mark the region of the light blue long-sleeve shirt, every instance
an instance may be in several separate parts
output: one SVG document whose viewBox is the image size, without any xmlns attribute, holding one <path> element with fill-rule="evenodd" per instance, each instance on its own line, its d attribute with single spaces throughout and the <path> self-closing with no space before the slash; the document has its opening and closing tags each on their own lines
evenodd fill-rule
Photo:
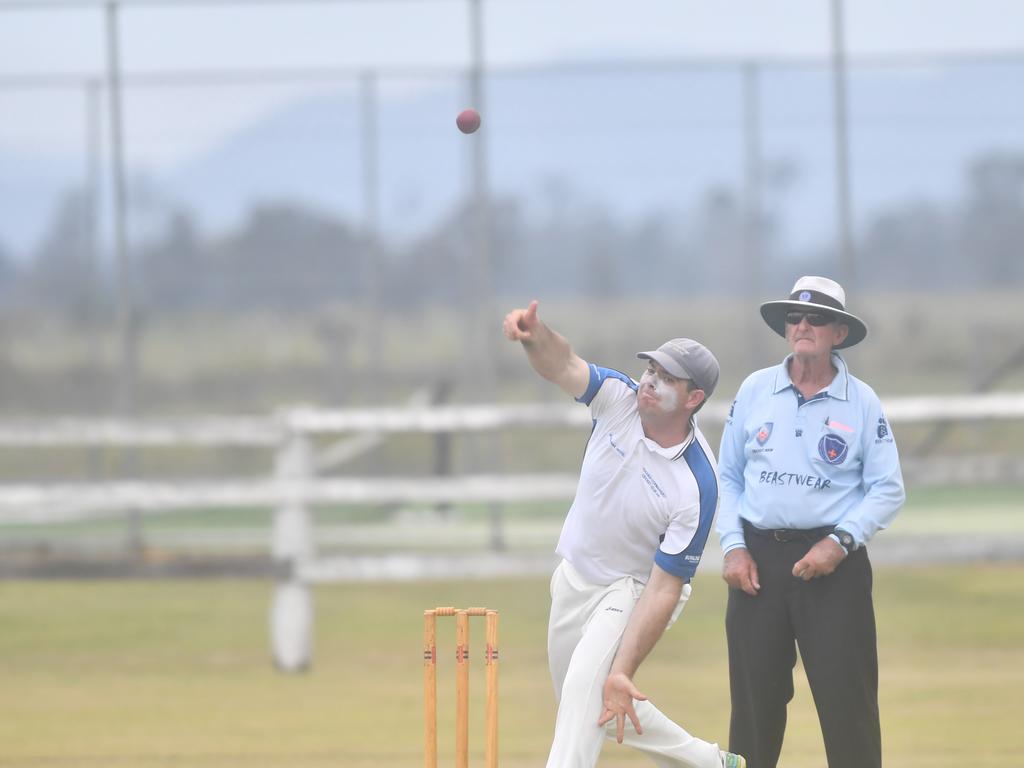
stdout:
<svg viewBox="0 0 1024 768">
<path fill-rule="evenodd" d="M 904 501 L 905 493 L 896 444 L 877 395 L 868 385 L 851 375 L 841 356 L 833 352 L 832 360 L 838 371 L 829 387 L 806 400 L 793 385 L 788 372 L 789 356 L 782 364 L 752 373 L 740 387 L 723 431 L 719 458 L 720 506 L 716 526 L 724 552 L 745 545 L 742 520 L 762 529 L 808 529 L 834 525 L 850 533 L 859 547 L 891 523 Z"/>
</svg>

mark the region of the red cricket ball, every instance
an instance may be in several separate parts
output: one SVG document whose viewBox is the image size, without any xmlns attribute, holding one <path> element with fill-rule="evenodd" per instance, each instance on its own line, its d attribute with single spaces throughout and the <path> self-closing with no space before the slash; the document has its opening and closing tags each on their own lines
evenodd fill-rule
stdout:
<svg viewBox="0 0 1024 768">
<path fill-rule="evenodd" d="M 466 134 L 474 133 L 479 127 L 481 123 L 481 117 L 478 111 L 472 108 L 466 108 L 459 113 L 456 119 L 456 123 L 460 131 Z"/>
</svg>

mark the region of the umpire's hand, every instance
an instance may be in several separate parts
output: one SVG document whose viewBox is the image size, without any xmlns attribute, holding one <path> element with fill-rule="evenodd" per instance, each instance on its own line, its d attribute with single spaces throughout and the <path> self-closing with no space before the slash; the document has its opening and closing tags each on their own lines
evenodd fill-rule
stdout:
<svg viewBox="0 0 1024 768">
<path fill-rule="evenodd" d="M 846 550 L 829 536 L 817 541 L 804 557 L 793 566 L 793 575 L 806 581 L 820 577 L 827 576 L 833 573 L 846 556 Z"/>
<path fill-rule="evenodd" d="M 724 559 L 722 576 L 729 586 L 743 591 L 752 596 L 756 596 L 760 588 L 757 565 L 745 547 L 737 547 L 726 554 Z"/>
</svg>

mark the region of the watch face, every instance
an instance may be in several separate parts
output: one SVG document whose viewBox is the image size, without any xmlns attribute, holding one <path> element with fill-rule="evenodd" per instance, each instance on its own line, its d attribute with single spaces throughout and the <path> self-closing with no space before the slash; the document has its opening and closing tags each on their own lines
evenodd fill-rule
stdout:
<svg viewBox="0 0 1024 768">
<path fill-rule="evenodd" d="M 842 546 L 848 550 L 852 550 L 854 543 L 853 537 L 850 533 L 843 531 L 838 531 L 836 532 Z"/>
</svg>

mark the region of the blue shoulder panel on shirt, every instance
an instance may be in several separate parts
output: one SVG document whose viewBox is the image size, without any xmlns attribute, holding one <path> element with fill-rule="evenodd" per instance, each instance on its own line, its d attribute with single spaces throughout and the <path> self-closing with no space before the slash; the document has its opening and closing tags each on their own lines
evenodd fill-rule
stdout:
<svg viewBox="0 0 1024 768">
<path fill-rule="evenodd" d="M 590 380 L 586 392 L 580 397 L 576 401 L 589 406 L 593 399 L 597 394 L 604 381 L 608 379 L 617 379 L 627 384 L 632 390 L 636 391 L 638 386 L 629 376 L 617 370 L 601 367 L 593 364 L 589 364 L 590 372 Z"/>
<path fill-rule="evenodd" d="M 667 572 L 688 580 L 694 575 L 702 555 L 712 524 L 718 501 L 718 482 L 710 461 L 699 441 L 694 439 L 683 455 L 695 478 L 699 494 L 699 520 L 696 532 L 686 549 L 676 554 L 668 554 L 659 549 L 655 557 L 656 564 Z"/>
</svg>

